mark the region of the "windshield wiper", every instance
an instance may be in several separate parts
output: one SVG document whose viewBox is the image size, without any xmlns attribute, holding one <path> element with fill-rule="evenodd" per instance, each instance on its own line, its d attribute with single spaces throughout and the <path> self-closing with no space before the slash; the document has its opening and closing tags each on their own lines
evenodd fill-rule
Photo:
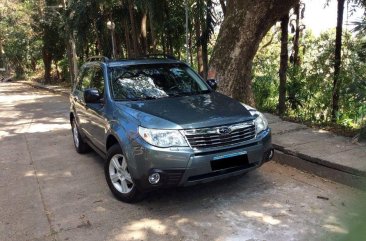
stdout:
<svg viewBox="0 0 366 241">
<path fill-rule="evenodd" d="M 205 91 L 191 92 L 174 93 L 170 93 L 169 96 L 174 97 L 190 96 L 202 94 L 206 94 L 211 92 L 208 90 Z"/>
<path fill-rule="evenodd" d="M 156 96 L 144 96 L 146 97 L 142 97 L 130 98 L 124 100 L 129 101 L 137 101 L 150 100 L 154 100 L 163 98 L 167 98 L 164 96 L 160 97 Z"/>
</svg>

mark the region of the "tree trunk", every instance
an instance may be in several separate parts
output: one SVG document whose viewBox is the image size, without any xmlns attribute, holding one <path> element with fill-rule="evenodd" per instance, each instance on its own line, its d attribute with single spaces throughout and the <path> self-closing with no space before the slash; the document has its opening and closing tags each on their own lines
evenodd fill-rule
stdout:
<svg viewBox="0 0 366 241">
<path fill-rule="evenodd" d="M 144 11 L 141 22 L 141 28 L 142 50 L 144 55 L 146 55 L 148 50 L 147 41 L 147 13 L 148 12 Z"/>
<path fill-rule="evenodd" d="M 56 71 L 57 81 L 60 81 L 61 80 L 61 76 L 58 68 L 58 64 L 56 60 L 54 60 L 55 69 Z"/>
<path fill-rule="evenodd" d="M 70 39 L 69 39 L 71 54 L 71 63 L 70 68 L 72 68 L 72 73 L 74 78 L 72 80 L 72 84 L 74 84 L 79 73 L 78 64 L 77 62 L 78 58 L 76 49 L 75 38 L 74 34 L 70 34 Z"/>
<path fill-rule="evenodd" d="M 167 53 L 170 55 L 174 55 L 174 50 L 172 33 L 170 27 L 167 27 L 165 31 L 166 31 L 166 39 Z M 165 16 L 164 18 L 168 20 L 169 19 L 171 18 L 171 13 L 169 7 L 169 6 L 166 2 L 164 5 L 164 12 Z"/>
<path fill-rule="evenodd" d="M 203 67 L 202 50 L 202 43 L 200 39 L 201 35 L 201 31 L 200 20 L 199 16 L 194 16 L 196 17 L 195 22 L 195 29 L 196 41 L 197 59 L 197 64 L 198 72 L 202 77 L 203 75 Z"/>
<path fill-rule="evenodd" d="M 193 58 L 192 43 L 192 35 L 193 35 L 192 31 L 193 33 L 192 29 L 189 35 L 189 48 L 190 52 L 189 50 L 190 58 L 189 56 L 190 61 L 190 65 L 193 66 Z"/>
<path fill-rule="evenodd" d="M 289 16 L 287 13 L 281 20 L 281 51 L 280 62 L 279 77 L 280 81 L 279 90 L 279 104 L 278 108 L 280 117 L 284 115 L 286 111 L 286 84 L 287 80 L 288 58 L 288 34 Z"/>
<path fill-rule="evenodd" d="M 342 61 L 341 57 L 342 43 L 343 21 L 343 16 L 344 10 L 345 0 L 338 0 L 337 21 L 336 35 L 335 48 L 335 53 L 334 72 L 333 91 L 332 112 L 332 122 L 336 122 L 337 118 L 337 114 L 339 110 L 339 96 L 341 80 L 340 77 L 341 61 Z"/>
<path fill-rule="evenodd" d="M 124 32 L 125 36 L 126 52 L 127 58 L 132 58 L 132 53 L 133 51 L 131 46 L 129 30 L 128 24 L 128 20 L 125 18 L 123 21 Z"/>
<path fill-rule="evenodd" d="M 163 54 L 167 54 L 167 50 L 166 41 L 165 35 L 163 32 L 161 35 L 161 40 L 163 52 Z"/>
<path fill-rule="evenodd" d="M 300 64 L 299 53 L 299 49 L 300 31 L 300 1 L 295 7 L 294 12 L 296 16 L 296 24 L 294 40 L 294 55 L 293 62 L 294 66 L 299 66 Z"/>
<path fill-rule="evenodd" d="M 262 39 L 271 27 L 293 7 L 297 0 L 263 0 L 261 1 L 251 0 L 228 1 L 226 16 L 221 28 L 211 61 L 211 68 L 210 73 L 214 74 L 219 84 L 219 91 L 236 99 L 251 105 L 255 105 L 252 91 L 252 69 L 253 59 L 258 49 L 260 43 Z"/>
<path fill-rule="evenodd" d="M 50 83 L 51 79 L 51 72 L 52 58 L 52 54 L 44 47 L 43 46 L 42 54 L 44 66 L 44 83 Z"/>
<path fill-rule="evenodd" d="M 131 26 L 132 39 L 133 45 L 133 57 L 136 57 L 141 54 L 140 53 L 138 45 L 138 39 L 136 31 L 136 24 L 134 10 L 134 0 L 128 0 L 129 13 Z"/>
<path fill-rule="evenodd" d="M 68 39 L 67 42 L 67 52 L 68 66 L 69 76 L 71 85 L 72 87 L 75 82 L 76 76 L 74 72 L 74 68 L 73 57 L 72 47 L 70 39 Z M 88 50 L 86 56 L 88 59 L 89 55 L 89 47 L 87 47 Z"/>
<path fill-rule="evenodd" d="M 120 33 L 116 34 L 116 31 L 115 33 L 115 39 L 117 58 L 119 57 L 121 58 L 125 58 L 124 52 L 123 49 L 122 41 Z"/>
<path fill-rule="evenodd" d="M 157 39 L 156 34 L 155 27 L 153 23 L 153 20 L 151 10 L 149 13 L 149 21 L 150 31 L 152 47 L 152 53 L 156 53 L 157 49 Z"/>
<path fill-rule="evenodd" d="M 5 68 L 5 59 L 4 61 L 2 54 L 3 56 L 3 53 L 2 40 L 0 36 L 0 68 Z"/>
<path fill-rule="evenodd" d="M 202 29 L 202 54 L 203 72 L 202 77 L 206 80 L 207 80 L 208 68 L 208 45 L 210 36 L 209 31 L 210 17 L 212 5 L 212 1 L 211 0 L 207 0 L 206 11 L 206 21 L 201 21 L 204 23 Z"/>
</svg>

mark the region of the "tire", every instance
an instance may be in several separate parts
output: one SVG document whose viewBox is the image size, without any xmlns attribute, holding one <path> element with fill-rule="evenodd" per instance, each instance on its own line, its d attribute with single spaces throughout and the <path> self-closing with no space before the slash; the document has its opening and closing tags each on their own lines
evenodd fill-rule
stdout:
<svg viewBox="0 0 366 241">
<path fill-rule="evenodd" d="M 72 122 L 71 127 L 72 125 L 72 132 L 74 144 L 75 148 L 78 153 L 82 154 L 90 152 L 90 147 L 83 139 L 81 135 L 78 127 L 77 126 L 75 119 Z"/>
<path fill-rule="evenodd" d="M 142 200 L 143 194 L 136 186 L 128 170 L 128 164 L 125 157 L 119 144 L 116 144 L 109 148 L 107 155 L 107 160 L 104 167 L 105 175 L 106 180 L 109 187 L 114 196 L 119 200 L 128 203 L 135 203 Z"/>
</svg>

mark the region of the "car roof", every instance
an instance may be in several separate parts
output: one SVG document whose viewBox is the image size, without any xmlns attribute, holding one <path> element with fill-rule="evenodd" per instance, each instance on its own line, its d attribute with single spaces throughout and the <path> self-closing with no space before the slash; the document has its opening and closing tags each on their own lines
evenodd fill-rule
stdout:
<svg viewBox="0 0 366 241">
<path fill-rule="evenodd" d="M 105 63 L 109 67 L 118 67 L 125 66 L 140 65 L 159 64 L 185 64 L 184 62 L 177 60 L 168 59 L 156 58 L 144 58 L 140 59 L 131 59 L 115 60 L 111 60 Z"/>
</svg>

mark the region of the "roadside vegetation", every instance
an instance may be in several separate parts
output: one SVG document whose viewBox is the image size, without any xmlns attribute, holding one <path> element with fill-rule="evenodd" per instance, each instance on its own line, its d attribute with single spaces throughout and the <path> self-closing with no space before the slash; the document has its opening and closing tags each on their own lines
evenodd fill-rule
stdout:
<svg viewBox="0 0 366 241">
<path fill-rule="evenodd" d="M 346 16 L 357 8 L 365 8 L 364 0 L 330 0 L 338 3 L 338 26 L 316 37 L 302 22 L 306 8 L 305 4 L 297 0 L 276 1 L 275 8 L 269 11 L 271 1 L 243 1 L 231 2 L 215 0 L 117 0 L 21 0 L 5 0 L 0 3 L 0 68 L 5 67 L 8 75 L 14 74 L 18 78 L 34 78 L 44 83 L 52 83 L 70 86 L 77 75 L 79 66 L 90 57 L 96 55 L 113 56 L 117 58 L 134 58 L 148 54 L 161 53 L 173 55 L 182 60 L 187 60 L 205 79 L 214 77 L 219 80 L 219 91 L 247 103 L 254 105 L 261 110 L 279 114 L 283 118 L 323 127 L 344 135 L 363 137 L 366 119 L 366 17 L 355 23 L 346 22 Z M 255 13 L 255 19 L 237 13 L 244 10 Z M 349 31 L 341 28 L 346 24 L 352 24 L 355 30 Z M 186 20 L 188 25 L 186 35 Z"/>
<path fill-rule="evenodd" d="M 342 80 L 340 91 L 340 109 L 337 114 L 337 119 L 336 124 L 332 124 L 332 106 L 333 78 L 334 72 L 333 63 L 335 31 L 331 30 L 316 37 L 310 31 L 304 32 L 301 42 L 298 65 L 290 61 L 287 72 L 286 97 L 286 111 L 283 116 L 288 119 L 328 128 L 346 135 L 354 135 L 357 129 L 361 128 L 365 121 L 366 113 L 366 63 L 362 52 L 363 39 L 348 32 L 344 34 L 345 40 L 342 52 L 343 61 L 340 75 Z M 269 39 L 274 38 L 270 46 L 262 49 L 258 52 L 255 58 L 253 88 L 256 104 L 259 109 L 273 113 L 278 113 L 278 100 L 280 79 L 278 73 L 280 65 L 279 57 L 281 49 L 280 39 L 281 35 L 274 27 L 265 38 L 264 42 Z"/>
</svg>

